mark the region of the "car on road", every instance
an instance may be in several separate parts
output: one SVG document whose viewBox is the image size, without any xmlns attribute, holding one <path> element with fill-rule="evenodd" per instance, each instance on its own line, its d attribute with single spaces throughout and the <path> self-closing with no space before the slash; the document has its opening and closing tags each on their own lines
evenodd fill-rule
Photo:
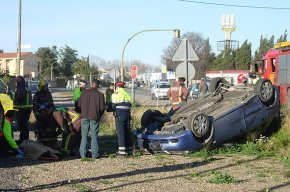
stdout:
<svg viewBox="0 0 290 192">
<path fill-rule="evenodd" d="M 169 82 L 161 81 L 159 82 L 157 82 L 152 86 L 151 91 L 151 98 L 152 100 L 157 99 L 168 99 L 167 94 L 167 93 L 171 86 Z"/>
<path fill-rule="evenodd" d="M 135 132 L 138 147 L 154 153 L 161 151 L 169 153 L 195 151 L 205 147 L 213 147 L 227 140 L 248 132 L 264 129 L 271 123 L 274 118 L 278 117 L 279 111 L 279 98 L 277 90 L 268 79 L 260 79 L 255 85 L 255 87 L 228 87 L 225 83 L 226 81 L 222 78 L 214 78 L 210 85 L 211 92 L 206 97 L 197 99 L 188 103 L 180 108 L 175 114 L 170 113 L 162 113 L 157 110 L 147 110 L 143 115 L 141 119 L 141 128 Z"/>
</svg>

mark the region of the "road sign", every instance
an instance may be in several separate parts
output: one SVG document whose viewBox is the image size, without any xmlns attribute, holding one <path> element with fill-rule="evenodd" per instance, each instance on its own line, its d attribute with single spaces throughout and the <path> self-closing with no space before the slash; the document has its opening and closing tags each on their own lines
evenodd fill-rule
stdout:
<svg viewBox="0 0 290 192">
<path fill-rule="evenodd" d="M 196 71 L 194 65 L 188 62 L 188 79 L 187 79 L 187 75 L 186 64 L 187 63 L 183 62 L 179 64 L 176 69 L 176 76 L 179 77 L 185 77 L 187 83 L 187 80 L 191 80 L 193 78 L 194 78 Z"/>
<path fill-rule="evenodd" d="M 183 39 L 181 43 L 175 53 L 172 59 L 172 61 L 185 61 L 186 57 L 186 54 L 188 58 L 186 59 L 189 61 L 198 61 L 199 59 L 197 55 L 193 49 L 191 44 L 187 39 Z M 187 54 L 186 53 L 187 50 Z"/>
<path fill-rule="evenodd" d="M 109 74 L 112 79 L 118 78 L 119 76 L 119 71 L 114 68 L 110 70 Z"/>
<path fill-rule="evenodd" d="M 137 65 L 133 65 L 131 68 L 131 77 L 132 79 L 136 79 L 137 77 L 138 70 L 137 69 Z"/>
</svg>

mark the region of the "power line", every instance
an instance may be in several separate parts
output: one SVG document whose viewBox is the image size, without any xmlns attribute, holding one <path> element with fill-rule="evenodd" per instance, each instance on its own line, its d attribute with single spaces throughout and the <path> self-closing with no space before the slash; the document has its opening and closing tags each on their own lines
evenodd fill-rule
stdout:
<svg viewBox="0 0 290 192">
<path fill-rule="evenodd" d="M 189 3 L 204 4 L 208 5 L 225 6 L 230 7 L 247 8 L 263 9 L 267 9 L 284 10 L 290 10 L 290 7 L 273 7 L 259 6 L 243 5 L 230 4 L 216 3 L 206 2 L 190 0 L 178 0 L 181 1 Z"/>
</svg>

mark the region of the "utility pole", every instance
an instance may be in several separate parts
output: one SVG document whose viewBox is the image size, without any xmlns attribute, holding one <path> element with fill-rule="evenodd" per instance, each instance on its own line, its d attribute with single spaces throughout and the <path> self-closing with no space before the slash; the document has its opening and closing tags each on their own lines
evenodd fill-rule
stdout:
<svg viewBox="0 0 290 192">
<path fill-rule="evenodd" d="M 21 16 L 22 4 L 22 0 L 19 0 L 19 8 L 18 23 L 18 42 L 17 55 L 16 74 L 17 76 L 20 75 L 20 69 L 21 53 Z"/>
</svg>

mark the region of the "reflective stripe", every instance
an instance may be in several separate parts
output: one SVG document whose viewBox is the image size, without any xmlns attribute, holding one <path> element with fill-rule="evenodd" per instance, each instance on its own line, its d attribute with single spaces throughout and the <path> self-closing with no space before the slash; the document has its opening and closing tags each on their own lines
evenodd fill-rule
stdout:
<svg viewBox="0 0 290 192">
<path fill-rule="evenodd" d="M 69 133 L 66 139 L 65 143 L 64 150 L 69 152 L 71 150 L 68 150 L 68 147 L 70 139 L 72 135 L 72 133 Z"/>
<path fill-rule="evenodd" d="M 121 109 L 131 109 L 131 107 L 127 106 L 116 106 L 116 108 Z"/>
<path fill-rule="evenodd" d="M 37 140 L 42 141 L 48 141 L 57 140 L 57 137 L 53 137 L 51 138 L 40 138 Z"/>
<path fill-rule="evenodd" d="M 178 98 L 180 104 L 182 101 L 182 88 L 183 87 L 179 86 L 179 91 Z"/>
<path fill-rule="evenodd" d="M 118 147 L 119 150 L 132 150 L 134 148 L 130 147 Z"/>
<path fill-rule="evenodd" d="M 17 109 L 30 108 L 34 106 L 32 105 L 14 105 L 13 107 Z"/>
</svg>

